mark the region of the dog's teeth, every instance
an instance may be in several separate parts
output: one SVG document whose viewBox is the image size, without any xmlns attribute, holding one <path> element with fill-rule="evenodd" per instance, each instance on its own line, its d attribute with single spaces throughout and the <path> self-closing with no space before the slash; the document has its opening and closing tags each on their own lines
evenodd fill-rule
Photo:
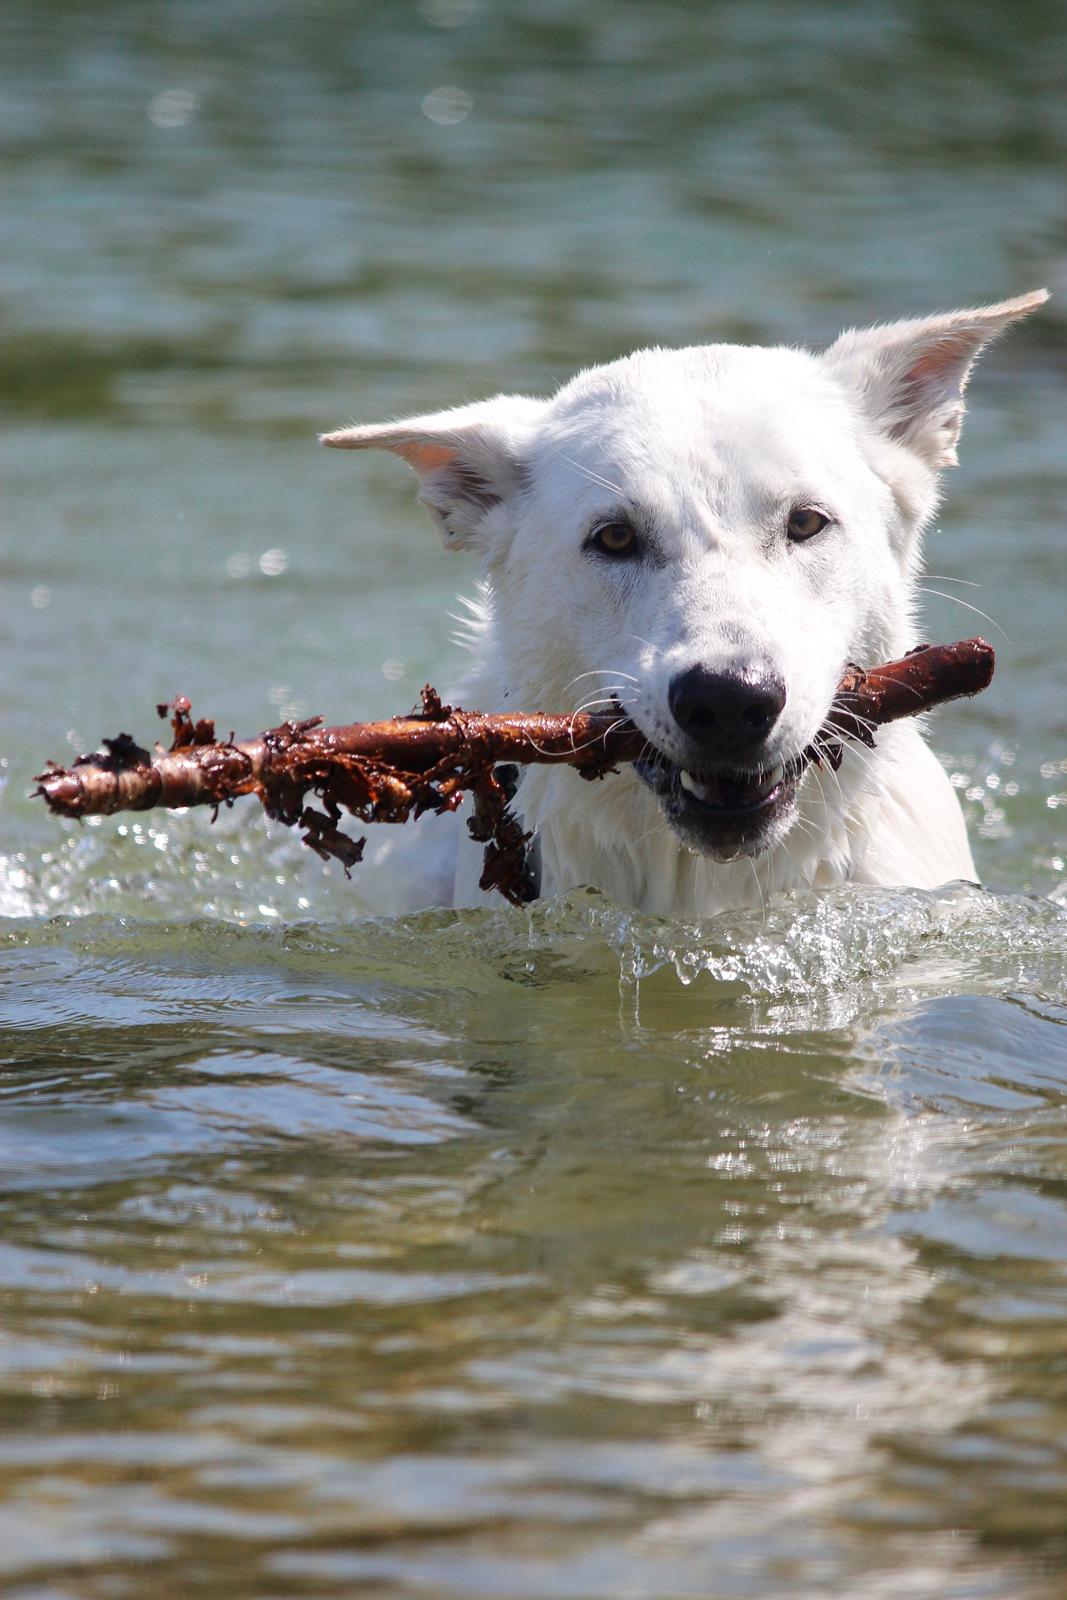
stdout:
<svg viewBox="0 0 1067 1600">
<path fill-rule="evenodd" d="M 781 780 L 785 770 L 777 766 L 771 771 L 763 774 L 762 778 L 745 781 L 734 777 L 713 777 L 703 780 L 685 769 L 679 771 L 679 781 L 681 788 L 705 804 L 720 805 L 736 804 L 743 798 L 755 804 L 762 796 L 769 795 Z M 742 792 L 747 788 L 747 794 Z"/>
<path fill-rule="evenodd" d="M 678 781 L 688 794 L 696 795 L 697 800 L 706 800 L 712 804 L 718 797 L 718 782 L 713 779 L 709 782 L 703 782 L 692 773 L 681 771 L 678 775 Z"/>
</svg>

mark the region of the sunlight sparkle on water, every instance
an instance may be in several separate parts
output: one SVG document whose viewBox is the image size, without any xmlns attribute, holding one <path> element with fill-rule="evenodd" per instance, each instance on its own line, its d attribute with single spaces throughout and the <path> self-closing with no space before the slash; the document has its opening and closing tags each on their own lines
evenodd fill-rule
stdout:
<svg viewBox="0 0 1067 1600">
<path fill-rule="evenodd" d="M 148 119 L 158 128 L 171 129 L 183 126 L 193 117 L 199 107 L 199 96 L 189 88 L 173 87 L 158 94 L 150 101 L 147 112 Z"/>
<path fill-rule="evenodd" d="M 452 125 L 463 121 L 469 116 L 473 108 L 473 100 L 469 93 L 460 87 L 445 84 L 433 90 L 422 100 L 422 109 L 425 116 L 431 121 L 440 125 Z"/>
</svg>

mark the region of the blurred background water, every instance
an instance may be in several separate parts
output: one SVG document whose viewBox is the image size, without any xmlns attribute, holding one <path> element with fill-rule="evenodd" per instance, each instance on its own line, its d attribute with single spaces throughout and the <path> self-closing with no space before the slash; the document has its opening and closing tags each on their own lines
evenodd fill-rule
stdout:
<svg viewBox="0 0 1067 1600">
<path fill-rule="evenodd" d="M 177 692 L 242 732 L 310 710 L 338 719 L 405 709 L 427 677 L 446 687 L 457 668 L 448 613 L 475 571 L 441 552 L 398 465 L 318 452 L 316 431 L 512 389 L 538 391 L 637 344 L 724 338 L 821 343 L 845 325 L 1066 285 L 1067 12 L 1057 3 L 430 0 L 386 6 L 339 0 L 9 0 L 1 12 L 4 157 L 4 655 L 0 1136 L 0 1582 L 12 1600 L 124 1596 L 525 1596 L 1052 1597 L 1067 1591 L 1067 685 L 1063 594 L 1065 331 L 1062 297 L 997 348 L 977 374 L 962 455 L 929 553 L 928 637 L 990 633 L 1001 663 L 990 694 L 938 716 L 933 737 L 964 797 L 988 891 L 842 892 L 695 927 L 629 916 L 589 894 L 518 911 L 371 918 L 352 884 L 249 814 L 61 825 L 25 799 L 35 770 L 122 728 L 150 738 L 154 703 Z"/>
</svg>

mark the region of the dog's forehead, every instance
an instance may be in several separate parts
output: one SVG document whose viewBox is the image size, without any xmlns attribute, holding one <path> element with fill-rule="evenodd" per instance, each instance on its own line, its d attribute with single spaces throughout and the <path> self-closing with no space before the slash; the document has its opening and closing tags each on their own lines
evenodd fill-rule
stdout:
<svg viewBox="0 0 1067 1600">
<path fill-rule="evenodd" d="M 643 474 L 710 472 L 719 465 L 734 472 L 750 469 L 757 477 L 772 477 L 778 470 L 797 470 L 803 461 L 824 456 L 852 431 L 854 421 L 840 389 L 809 353 L 797 349 L 712 345 L 678 350 L 650 349 L 581 373 L 559 391 L 546 414 L 541 440 L 545 457 L 572 461 L 576 466 L 609 477 L 620 487 Z"/>
</svg>

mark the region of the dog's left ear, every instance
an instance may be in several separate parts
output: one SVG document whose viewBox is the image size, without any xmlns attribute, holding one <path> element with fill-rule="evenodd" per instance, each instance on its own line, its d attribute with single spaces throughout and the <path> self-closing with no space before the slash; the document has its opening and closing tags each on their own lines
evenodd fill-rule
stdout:
<svg viewBox="0 0 1067 1600">
<path fill-rule="evenodd" d="M 346 449 L 382 448 L 402 457 L 420 478 L 420 498 L 436 520 L 447 548 L 469 548 L 483 545 L 488 515 L 520 485 L 524 448 L 545 402 L 521 396 L 501 395 L 489 400 L 395 423 L 350 428 L 320 436 L 323 445 Z"/>
<path fill-rule="evenodd" d="M 965 413 L 963 396 L 972 368 L 982 349 L 1009 325 L 1034 311 L 1050 297 L 1044 289 L 996 305 L 844 333 L 820 358 L 837 379 L 851 389 L 868 415 L 891 437 L 910 448 L 934 469 L 958 463 L 956 449 Z"/>
</svg>

